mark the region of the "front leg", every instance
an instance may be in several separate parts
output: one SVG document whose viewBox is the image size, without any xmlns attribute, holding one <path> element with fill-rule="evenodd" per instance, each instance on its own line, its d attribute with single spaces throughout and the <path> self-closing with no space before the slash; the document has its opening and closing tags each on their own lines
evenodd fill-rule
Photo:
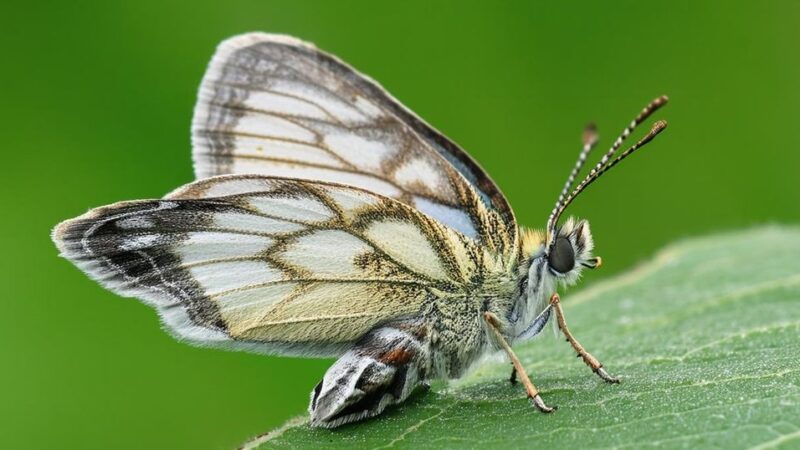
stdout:
<svg viewBox="0 0 800 450">
<path fill-rule="evenodd" d="M 515 341 L 523 341 L 531 339 L 540 333 L 548 322 L 551 315 L 552 305 L 548 305 L 534 320 L 528 328 L 518 335 Z M 516 369 L 512 362 L 512 370 L 509 381 L 512 385 L 517 383 Z"/>
<path fill-rule="evenodd" d="M 567 340 L 587 365 L 603 380 L 610 383 L 619 383 L 619 378 L 610 376 L 605 370 L 602 364 L 579 343 L 570 332 L 565 320 L 563 311 L 560 302 L 560 297 L 555 292 L 550 299 L 550 303 L 555 311 L 559 329 L 563 332 Z"/>
</svg>

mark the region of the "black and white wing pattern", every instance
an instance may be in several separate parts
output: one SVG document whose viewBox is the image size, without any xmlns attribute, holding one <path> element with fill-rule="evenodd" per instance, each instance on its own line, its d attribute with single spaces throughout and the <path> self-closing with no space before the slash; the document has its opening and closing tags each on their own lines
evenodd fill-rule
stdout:
<svg viewBox="0 0 800 450">
<path fill-rule="evenodd" d="M 238 348 L 271 353 L 311 355 L 335 355 L 381 321 L 419 314 L 424 305 L 471 295 L 502 295 L 486 291 L 484 278 L 510 270 L 497 254 L 402 202 L 352 187 L 320 182 L 271 178 L 257 175 L 235 175 L 209 178 L 187 185 L 162 199 L 123 202 L 95 209 L 57 226 L 52 235 L 62 255 L 107 288 L 121 295 L 140 298 L 157 309 L 167 329 L 180 339 L 194 344 Z"/>
<path fill-rule="evenodd" d="M 468 154 L 397 101 L 378 84 L 333 56 L 316 49 L 313 45 L 288 36 L 251 33 L 232 38 L 221 43 L 209 66 L 200 88 L 192 126 L 193 158 L 197 179 L 224 174 L 259 174 L 280 177 L 328 181 L 357 187 L 398 200 L 419 210 L 446 225 L 510 257 L 517 253 L 518 232 L 512 210 L 498 187 Z"/>
</svg>

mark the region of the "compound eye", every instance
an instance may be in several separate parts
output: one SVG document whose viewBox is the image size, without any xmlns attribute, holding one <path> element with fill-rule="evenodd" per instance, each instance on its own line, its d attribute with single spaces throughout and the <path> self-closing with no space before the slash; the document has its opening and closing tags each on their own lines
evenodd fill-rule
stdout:
<svg viewBox="0 0 800 450">
<path fill-rule="evenodd" d="M 575 257 L 572 245 L 566 237 L 558 237 L 552 250 L 548 257 L 548 262 L 551 268 L 560 273 L 565 274 L 574 268 L 575 262 Z"/>
</svg>

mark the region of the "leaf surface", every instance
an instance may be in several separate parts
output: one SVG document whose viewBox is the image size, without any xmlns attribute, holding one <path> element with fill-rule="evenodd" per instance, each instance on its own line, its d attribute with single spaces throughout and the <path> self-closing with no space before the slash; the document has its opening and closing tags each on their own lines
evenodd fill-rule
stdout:
<svg viewBox="0 0 800 450">
<path fill-rule="evenodd" d="M 536 411 L 525 397 L 522 387 L 507 382 L 511 366 L 499 357 L 484 364 L 464 379 L 438 386 L 375 419 L 333 430 L 311 429 L 303 416 L 246 444 L 255 448 L 606 448 L 800 448 L 800 228 L 766 227 L 746 231 L 693 239 L 667 247 L 651 261 L 627 273 L 598 283 L 577 293 L 562 295 L 566 316 L 574 335 L 623 382 L 618 385 L 603 384 L 573 353 L 568 344 L 546 332 L 539 338 L 515 348 L 547 403 L 560 408 L 549 416 Z"/>
</svg>

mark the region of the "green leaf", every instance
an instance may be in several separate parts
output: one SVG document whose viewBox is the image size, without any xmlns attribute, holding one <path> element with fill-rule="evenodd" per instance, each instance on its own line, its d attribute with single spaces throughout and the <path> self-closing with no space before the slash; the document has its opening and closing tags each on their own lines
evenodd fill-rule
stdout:
<svg viewBox="0 0 800 450">
<path fill-rule="evenodd" d="M 560 408 L 549 416 L 534 410 L 520 386 L 507 382 L 511 365 L 499 359 L 483 365 L 464 379 L 436 387 L 375 419 L 334 430 L 311 429 L 302 416 L 248 444 L 258 448 L 486 448 L 606 448 L 680 447 L 689 448 L 799 448 L 800 438 L 800 229 L 772 227 L 690 240 L 665 248 L 650 262 L 616 278 L 600 282 L 576 294 L 561 296 L 572 333 L 623 382 L 617 386 L 603 383 L 575 355 L 565 340 L 544 336 L 515 349 L 547 403 Z"/>
</svg>

